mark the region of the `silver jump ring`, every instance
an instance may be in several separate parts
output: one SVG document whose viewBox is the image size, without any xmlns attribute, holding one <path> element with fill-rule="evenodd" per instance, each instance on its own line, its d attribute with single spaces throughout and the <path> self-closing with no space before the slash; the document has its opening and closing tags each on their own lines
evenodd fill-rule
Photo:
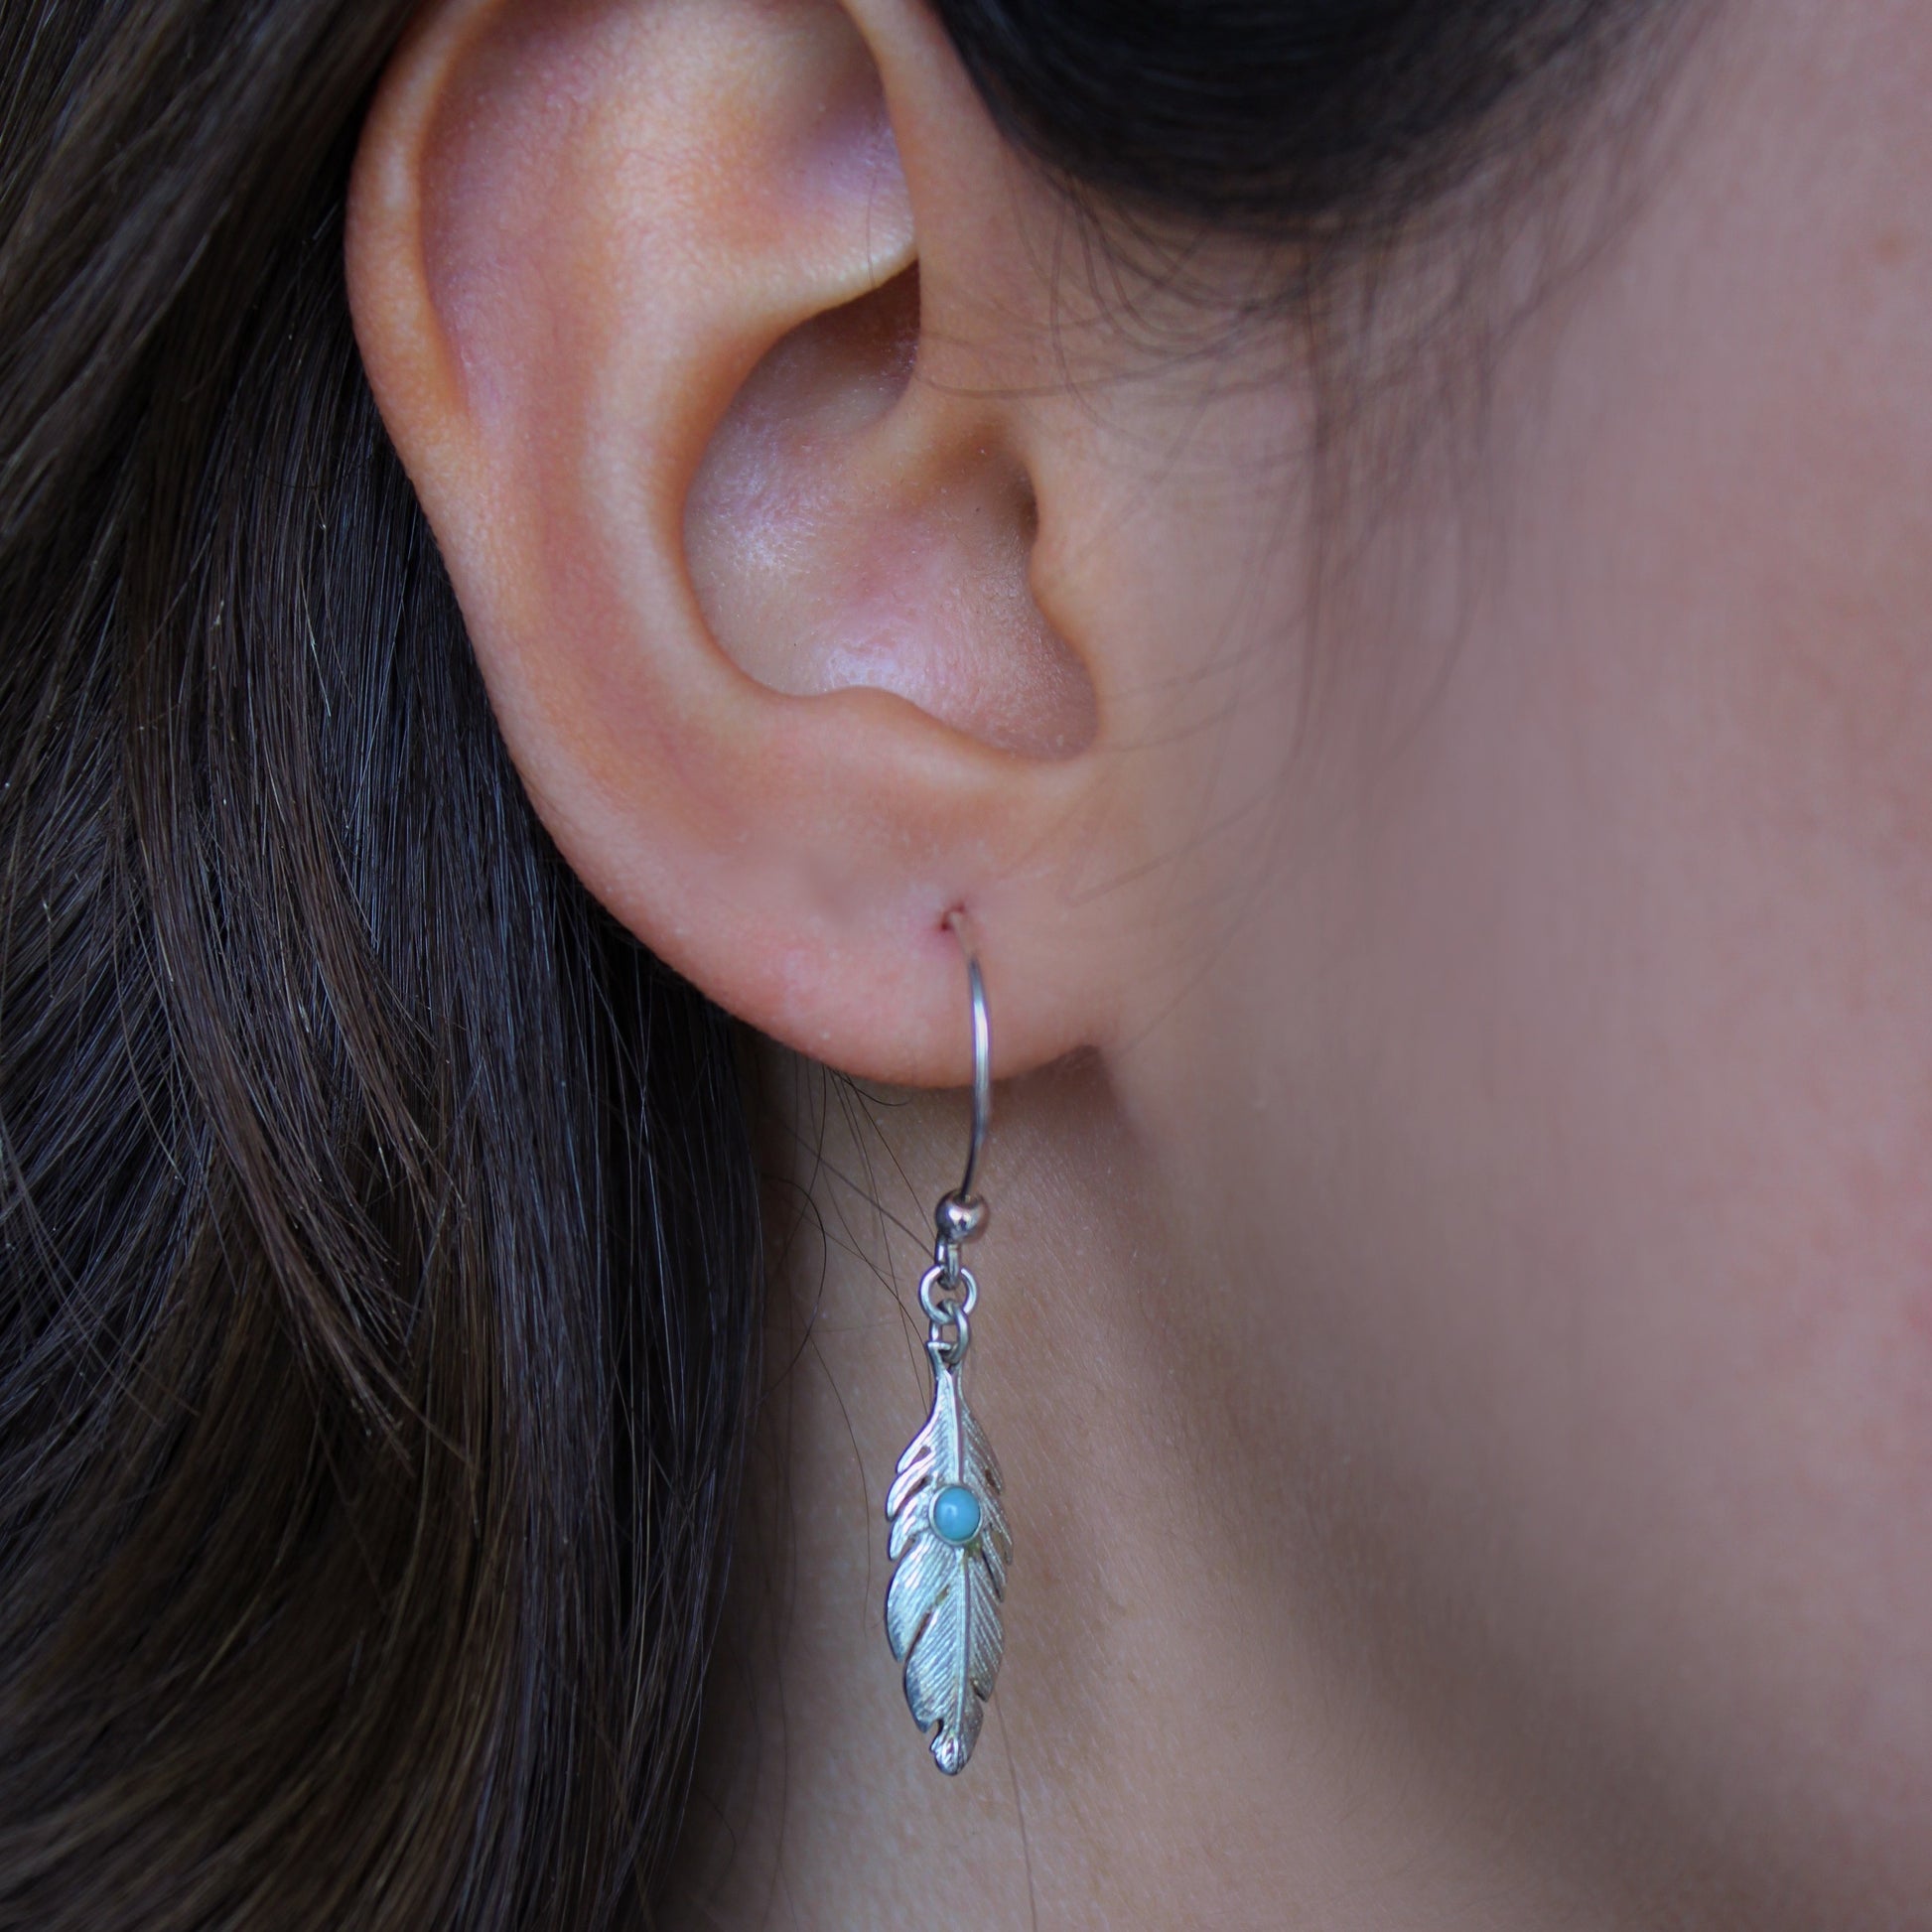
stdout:
<svg viewBox="0 0 1932 1932">
<path fill-rule="evenodd" d="M 935 1263 L 921 1278 L 918 1293 L 920 1308 L 934 1325 L 963 1322 L 976 1308 L 979 1294 L 977 1281 L 969 1269 L 959 1269 L 956 1283 L 947 1281 L 944 1266 Z M 963 1286 L 963 1294 L 956 1301 L 948 1297 L 943 1299 L 935 1292 L 943 1283 L 949 1290 Z"/>
<path fill-rule="evenodd" d="M 948 1339 L 935 1330 L 927 1337 L 926 1348 L 933 1361 L 955 1369 L 963 1360 L 970 1342 L 970 1326 L 968 1318 L 962 1313 L 957 1313 L 954 1320 L 955 1333 Z"/>
</svg>

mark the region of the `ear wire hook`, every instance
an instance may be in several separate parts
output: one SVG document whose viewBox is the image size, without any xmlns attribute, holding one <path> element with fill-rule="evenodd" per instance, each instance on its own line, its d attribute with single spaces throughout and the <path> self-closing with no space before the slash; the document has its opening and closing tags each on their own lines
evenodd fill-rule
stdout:
<svg viewBox="0 0 1932 1932">
<path fill-rule="evenodd" d="M 948 914 L 946 922 L 960 945 L 967 965 L 971 1018 L 973 1066 L 972 1079 L 972 1123 L 966 1167 L 957 1194 L 963 1201 L 971 1201 L 978 1163 L 990 1130 L 992 1094 L 990 1021 L 982 971 L 968 932 L 964 912 L 956 910 Z"/>
<path fill-rule="evenodd" d="M 963 1178 L 956 1189 L 942 1197 L 934 1211 L 938 1248 L 935 1258 L 944 1269 L 949 1284 L 957 1279 L 960 1247 L 983 1232 L 989 1214 L 985 1202 L 973 1193 L 977 1170 L 991 1126 L 992 1089 L 989 1010 L 983 976 L 964 912 L 957 908 L 947 914 L 945 924 L 960 945 L 967 967 L 972 1038 L 972 1120 Z"/>
</svg>

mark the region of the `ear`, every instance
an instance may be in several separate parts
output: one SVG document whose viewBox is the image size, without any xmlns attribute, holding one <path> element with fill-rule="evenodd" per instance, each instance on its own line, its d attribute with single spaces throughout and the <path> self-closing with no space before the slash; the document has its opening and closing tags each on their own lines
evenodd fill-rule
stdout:
<svg viewBox="0 0 1932 1932">
<path fill-rule="evenodd" d="M 392 65 L 363 134 L 351 196 L 347 268 L 356 329 L 375 395 L 447 561 L 503 734 L 533 802 L 572 867 L 641 939 L 728 1009 L 786 1043 L 855 1073 L 923 1084 L 964 1078 L 968 1044 L 959 954 L 944 920 L 957 907 L 971 916 L 994 997 L 999 1070 L 1008 1074 L 1108 1035 L 1118 933 L 1097 929 L 1090 879 L 1136 863 L 1130 818 L 1105 781 L 1108 679 L 1036 564 L 1039 451 L 1024 397 L 1050 364 L 1026 199 L 1044 195 L 1002 144 L 936 26 L 901 0 L 446 0 L 430 6 Z"/>
</svg>

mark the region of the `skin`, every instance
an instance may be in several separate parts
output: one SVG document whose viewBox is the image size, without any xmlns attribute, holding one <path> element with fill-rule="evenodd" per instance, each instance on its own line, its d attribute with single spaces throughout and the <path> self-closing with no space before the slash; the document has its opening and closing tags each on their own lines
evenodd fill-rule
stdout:
<svg viewBox="0 0 1932 1932">
<path fill-rule="evenodd" d="M 370 379 L 444 547 L 512 755 L 562 850 L 638 935 L 779 1045 L 882 1085 L 834 1086 L 774 1046 L 759 1073 L 774 1178 L 773 1384 L 674 1924 L 824 1926 L 980 1926 L 1917 1928 L 1932 1895 L 1932 19 L 1916 0 L 1775 0 L 1718 13 L 1673 52 L 1636 139 L 1590 133 L 1513 214 L 1525 239 L 1460 299 L 1454 330 L 1349 421 L 1352 488 L 1326 489 L 1309 455 L 1324 389 L 1291 324 L 1207 347 L 1258 264 L 1217 245 L 1190 260 L 1190 292 L 1098 301 L 1056 196 L 1006 152 L 933 26 L 909 4 L 452 4 L 430 7 L 369 119 L 352 204 L 349 282 Z M 884 1479 L 925 1407 L 911 1302 L 931 1199 L 955 1179 L 965 1113 L 957 1083 L 966 1028 L 951 905 L 970 911 L 987 966 L 1001 1083 L 971 1391 L 1005 1464 L 1018 1554 L 996 1713 L 964 1777 L 940 1779 L 905 1717 L 881 1631 Z M 1420 268 L 1355 358 L 1400 369 L 1427 292 Z"/>
</svg>

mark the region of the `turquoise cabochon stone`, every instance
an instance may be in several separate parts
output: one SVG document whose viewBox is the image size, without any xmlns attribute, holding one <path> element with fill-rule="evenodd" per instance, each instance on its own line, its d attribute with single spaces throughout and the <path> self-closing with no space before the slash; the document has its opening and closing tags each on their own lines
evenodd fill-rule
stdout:
<svg viewBox="0 0 1932 1932">
<path fill-rule="evenodd" d="M 967 1544 L 978 1534 L 981 1522 L 981 1508 L 977 1498 L 964 1486 L 950 1485 L 938 1491 L 932 1506 L 933 1527 L 942 1538 L 957 1545 Z"/>
</svg>

